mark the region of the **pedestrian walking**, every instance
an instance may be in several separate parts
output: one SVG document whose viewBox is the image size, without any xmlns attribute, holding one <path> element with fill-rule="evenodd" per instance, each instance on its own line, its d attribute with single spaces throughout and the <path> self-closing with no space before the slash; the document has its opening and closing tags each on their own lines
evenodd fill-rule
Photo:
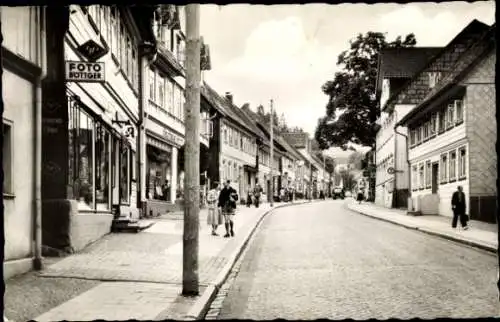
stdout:
<svg viewBox="0 0 500 322">
<path fill-rule="evenodd" d="M 358 201 L 360 205 L 362 201 L 363 201 L 364 197 L 364 190 L 363 188 L 359 188 L 358 191 L 357 197 L 357 201 Z"/>
<path fill-rule="evenodd" d="M 236 207 L 236 202 L 238 199 L 237 191 L 230 186 L 230 180 L 227 180 L 224 185 L 224 188 L 220 192 L 218 202 L 218 206 L 222 208 L 222 212 L 224 217 L 226 231 L 225 238 L 230 237 L 234 237 L 234 218 Z"/>
<path fill-rule="evenodd" d="M 263 190 L 258 182 L 256 185 L 254 189 L 254 193 L 253 194 L 256 208 L 260 207 L 259 206 L 261 194 Z"/>
<path fill-rule="evenodd" d="M 279 193 L 280 193 L 279 199 L 280 197 L 280 202 L 283 202 L 285 199 L 285 189 L 283 188 L 281 188 Z"/>
<path fill-rule="evenodd" d="M 248 207 L 252 207 L 251 206 L 253 202 L 253 196 L 251 187 L 249 186 L 247 190 L 246 206 Z"/>
<path fill-rule="evenodd" d="M 468 218 L 465 213 L 466 207 L 465 196 L 462 186 L 458 186 L 456 191 L 453 193 L 451 202 L 453 213 L 452 228 L 456 228 L 458 219 L 460 218 L 460 222 L 464 230 L 469 229 L 467 224 Z"/>
<path fill-rule="evenodd" d="M 220 188 L 217 182 L 212 183 L 212 189 L 208 192 L 207 196 L 208 212 L 207 220 L 207 224 L 212 227 L 212 236 L 218 236 L 217 231 L 218 225 L 222 224 L 222 215 L 217 206 L 217 200 L 218 202 Z"/>
</svg>

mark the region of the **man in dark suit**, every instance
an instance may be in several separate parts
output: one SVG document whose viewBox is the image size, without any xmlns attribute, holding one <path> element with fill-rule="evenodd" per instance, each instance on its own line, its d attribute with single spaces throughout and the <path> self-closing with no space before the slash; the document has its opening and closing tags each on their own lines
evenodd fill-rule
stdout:
<svg viewBox="0 0 500 322">
<path fill-rule="evenodd" d="M 236 201 L 238 200 L 238 196 L 235 190 L 230 186 L 230 182 L 228 179 L 224 184 L 224 188 L 220 191 L 218 203 L 218 207 L 222 208 L 222 212 L 224 217 L 225 223 L 226 233 L 224 236 L 225 238 L 230 237 L 234 237 L 234 218 L 236 207 Z"/>
<path fill-rule="evenodd" d="M 454 212 L 452 223 L 452 228 L 456 228 L 457 226 L 457 222 L 458 218 L 460 218 L 460 222 L 465 231 L 466 230 L 468 229 L 467 222 L 467 217 L 465 214 L 466 208 L 465 195 L 462 190 L 462 186 L 458 186 L 457 190 L 453 193 L 451 202 L 452 206 L 453 214 Z"/>
</svg>

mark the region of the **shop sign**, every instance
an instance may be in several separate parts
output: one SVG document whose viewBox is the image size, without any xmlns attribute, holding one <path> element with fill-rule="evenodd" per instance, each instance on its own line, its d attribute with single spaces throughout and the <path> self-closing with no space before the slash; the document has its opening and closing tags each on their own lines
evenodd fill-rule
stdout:
<svg viewBox="0 0 500 322">
<path fill-rule="evenodd" d="M 163 134 L 165 139 L 175 144 L 175 145 L 182 146 L 184 145 L 184 138 L 181 137 L 170 131 L 166 129 L 164 129 Z"/>
<path fill-rule="evenodd" d="M 89 40 L 77 48 L 77 51 L 84 55 L 85 57 L 91 61 L 95 61 L 102 57 L 108 53 L 108 49 L 104 48 L 92 40 Z"/>
<path fill-rule="evenodd" d="M 104 62 L 86 62 L 70 61 L 66 61 L 66 81 L 71 82 L 105 82 L 105 67 Z"/>
</svg>

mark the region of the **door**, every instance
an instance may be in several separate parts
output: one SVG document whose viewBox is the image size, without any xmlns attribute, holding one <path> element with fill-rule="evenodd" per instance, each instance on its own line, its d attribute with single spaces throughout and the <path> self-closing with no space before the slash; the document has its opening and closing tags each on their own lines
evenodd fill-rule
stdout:
<svg viewBox="0 0 500 322">
<path fill-rule="evenodd" d="M 432 164 L 432 194 L 437 194 L 439 185 L 438 184 L 439 166 L 439 165 L 437 162 Z"/>
</svg>

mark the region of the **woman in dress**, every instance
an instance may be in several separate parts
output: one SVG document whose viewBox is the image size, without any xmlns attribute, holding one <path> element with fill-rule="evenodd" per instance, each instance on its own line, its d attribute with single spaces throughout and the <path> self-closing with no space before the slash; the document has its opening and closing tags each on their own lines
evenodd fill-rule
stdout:
<svg viewBox="0 0 500 322">
<path fill-rule="evenodd" d="M 212 189 L 208 192 L 207 196 L 208 212 L 207 220 L 207 224 L 212 227 L 212 236 L 218 236 L 217 232 L 216 232 L 218 227 L 221 223 L 220 218 L 218 211 L 217 204 L 219 197 L 219 191 L 220 189 L 218 183 L 214 182 L 212 185 Z"/>
</svg>

